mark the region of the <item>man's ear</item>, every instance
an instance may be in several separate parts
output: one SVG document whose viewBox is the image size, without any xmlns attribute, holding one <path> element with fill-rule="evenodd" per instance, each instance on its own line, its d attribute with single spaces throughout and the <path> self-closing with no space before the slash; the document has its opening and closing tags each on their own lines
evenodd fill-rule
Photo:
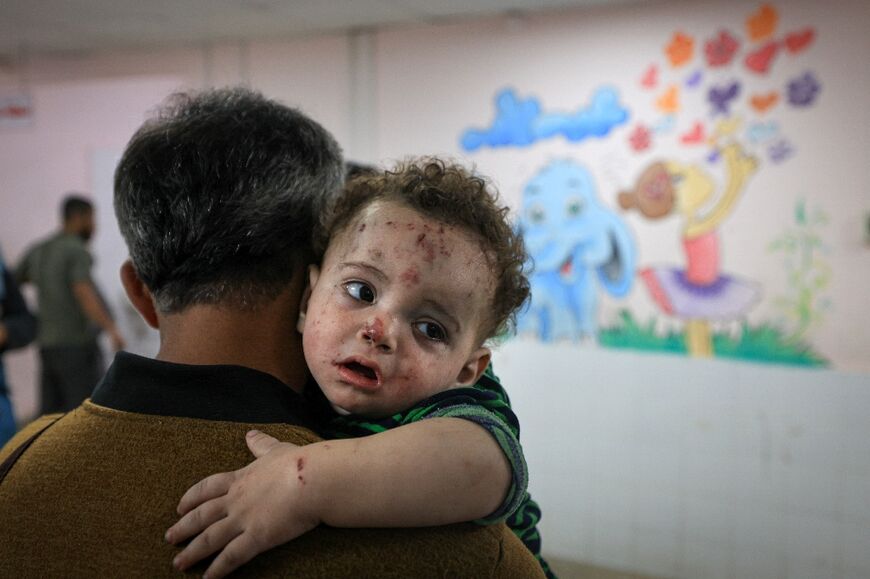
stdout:
<svg viewBox="0 0 870 579">
<path fill-rule="evenodd" d="M 469 386 L 473 386 L 478 380 L 489 364 L 491 359 L 491 352 L 489 348 L 481 347 L 471 354 L 457 376 L 454 387 Z"/>
<path fill-rule="evenodd" d="M 305 323 L 308 306 L 312 291 L 316 284 L 320 274 L 318 265 L 313 264 L 308 266 L 308 283 L 303 293 L 299 309 L 299 315 L 297 321 L 297 330 L 300 334 L 304 332 Z"/>
<path fill-rule="evenodd" d="M 127 296 L 131 303 L 150 327 L 157 329 L 159 328 L 159 323 L 152 295 L 148 289 L 139 277 L 130 259 L 127 259 L 122 265 L 120 271 L 121 281 Z"/>
</svg>

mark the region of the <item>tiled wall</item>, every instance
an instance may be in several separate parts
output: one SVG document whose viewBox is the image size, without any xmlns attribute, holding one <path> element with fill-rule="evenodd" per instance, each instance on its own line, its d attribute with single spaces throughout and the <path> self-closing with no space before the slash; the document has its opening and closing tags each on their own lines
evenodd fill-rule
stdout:
<svg viewBox="0 0 870 579">
<path fill-rule="evenodd" d="M 695 360 L 562 345 L 547 346 L 517 339 L 503 346 L 496 355 L 496 369 L 509 391 L 522 424 L 522 436 L 531 471 L 531 491 L 544 510 L 542 526 L 545 550 L 558 556 L 667 577 L 754 578 L 870 578 L 870 376 L 713 360 Z"/>
</svg>

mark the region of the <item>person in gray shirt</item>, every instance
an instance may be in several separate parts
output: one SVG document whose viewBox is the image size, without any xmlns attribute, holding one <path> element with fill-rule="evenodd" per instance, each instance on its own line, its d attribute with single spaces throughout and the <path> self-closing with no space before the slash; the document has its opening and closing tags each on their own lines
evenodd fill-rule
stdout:
<svg viewBox="0 0 870 579">
<path fill-rule="evenodd" d="M 16 276 L 19 283 L 33 283 L 37 291 L 38 307 L 37 314 L 39 325 L 37 337 L 40 353 L 41 368 L 40 372 L 41 414 L 70 411 L 89 396 L 106 369 L 96 337 L 101 330 L 107 333 L 115 350 L 124 348 L 124 341 L 113 320 L 91 277 L 92 259 L 86 245 L 94 233 L 94 208 L 89 200 L 79 195 L 68 195 L 62 202 L 62 229 L 48 238 L 37 243 L 28 250 L 17 268 Z"/>
</svg>

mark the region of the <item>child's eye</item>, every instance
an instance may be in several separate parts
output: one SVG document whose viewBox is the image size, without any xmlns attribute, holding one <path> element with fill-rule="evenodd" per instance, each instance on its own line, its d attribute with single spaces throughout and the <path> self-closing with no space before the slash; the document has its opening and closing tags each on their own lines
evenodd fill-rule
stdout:
<svg viewBox="0 0 870 579">
<path fill-rule="evenodd" d="M 375 299 L 374 290 L 368 285 L 362 282 L 354 281 L 343 284 L 346 291 L 353 299 L 369 303 L 373 303 Z"/>
<path fill-rule="evenodd" d="M 428 321 L 422 321 L 415 324 L 416 329 L 428 339 L 433 341 L 442 342 L 447 342 L 447 335 L 442 326 L 434 322 Z"/>
</svg>

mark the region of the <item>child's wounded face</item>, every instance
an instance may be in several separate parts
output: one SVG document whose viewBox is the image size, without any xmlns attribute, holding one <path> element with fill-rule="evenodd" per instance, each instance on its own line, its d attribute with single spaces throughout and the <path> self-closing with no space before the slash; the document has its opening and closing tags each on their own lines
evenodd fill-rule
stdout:
<svg viewBox="0 0 870 579">
<path fill-rule="evenodd" d="M 306 360 L 314 377 L 333 406 L 338 410 L 373 418 L 393 415 L 434 394 L 453 387 L 473 385 L 490 360 L 490 350 L 481 347 L 481 328 L 486 324 L 495 283 L 483 251 L 471 235 L 393 202 L 376 201 L 364 208 L 353 222 L 331 240 L 320 269 L 310 268 L 310 298 L 301 307 L 306 314 L 300 321 Z"/>
</svg>

